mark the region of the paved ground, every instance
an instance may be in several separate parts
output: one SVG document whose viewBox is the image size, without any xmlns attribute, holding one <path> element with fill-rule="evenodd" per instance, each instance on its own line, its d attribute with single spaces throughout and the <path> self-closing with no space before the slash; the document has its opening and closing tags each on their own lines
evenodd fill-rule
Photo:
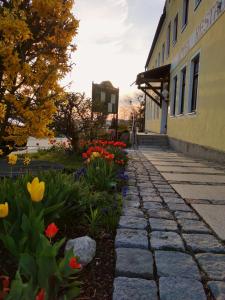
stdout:
<svg viewBox="0 0 225 300">
<path fill-rule="evenodd" d="M 117 258 L 113 300 L 199 300 L 208 299 L 225 300 L 225 249 L 224 245 L 225 235 L 225 172 L 223 167 L 207 162 L 188 158 L 169 150 L 144 149 L 130 152 L 131 159 L 127 171 L 129 176 L 128 193 L 124 202 L 123 213 L 120 220 L 115 242 Z"/>
</svg>

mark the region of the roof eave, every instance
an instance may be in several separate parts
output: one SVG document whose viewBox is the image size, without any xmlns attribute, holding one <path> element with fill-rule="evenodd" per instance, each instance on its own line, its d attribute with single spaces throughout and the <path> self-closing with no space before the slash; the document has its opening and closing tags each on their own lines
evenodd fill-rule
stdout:
<svg viewBox="0 0 225 300">
<path fill-rule="evenodd" d="M 151 47 L 147 60 L 145 65 L 145 69 L 147 69 L 148 65 L 154 50 L 156 44 L 161 31 L 163 25 L 166 17 L 166 3 L 164 7 L 163 13 L 160 18 L 156 31 Z"/>
</svg>

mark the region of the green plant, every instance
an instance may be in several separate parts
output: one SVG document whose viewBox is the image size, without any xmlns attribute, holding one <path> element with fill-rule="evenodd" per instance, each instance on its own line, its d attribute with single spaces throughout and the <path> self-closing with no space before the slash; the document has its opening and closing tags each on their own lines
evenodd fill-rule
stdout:
<svg viewBox="0 0 225 300">
<path fill-rule="evenodd" d="M 115 183 L 115 167 L 114 163 L 106 160 L 107 159 L 101 158 L 96 158 L 88 164 L 87 169 L 87 171 L 85 176 L 85 180 L 89 186 L 91 186 L 93 190 L 102 191 L 107 190 L 105 191 L 110 190 Z"/>
<path fill-rule="evenodd" d="M 106 230 L 106 231 L 110 232 L 114 231 L 117 227 L 119 219 L 121 214 L 122 206 L 122 198 L 119 194 L 115 194 L 111 196 L 108 196 L 108 203 L 100 210 L 102 211 L 101 224 Z"/>
<path fill-rule="evenodd" d="M 85 214 L 85 216 L 88 222 L 89 226 L 89 228 L 91 235 L 95 235 L 97 233 L 98 229 L 98 227 L 101 215 L 100 214 L 98 208 L 93 209 L 90 205 L 90 210 L 89 214 Z"/>
<path fill-rule="evenodd" d="M 70 265 L 70 260 L 72 259 L 73 255 L 72 251 L 67 252 L 64 258 L 58 260 L 57 258 L 59 250 L 66 240 L 64 239 L 53 244 L 41 233 L 39 242 L 36 246 L 36 250 L 32 253 L 23 253 L 19 261 L 19 266 L 15 278 L 12 282 L 9 293 L 5 300 L 31 300 L 40 299 L 36 297 L 40 291 L 43 291 L 46 300 L 54 300 L 59 298 L 59 296 L 63 294 L 63 299 L 67 300 L 72 299 L 79 294 L 79 283 L 76 279 L 77 269 L 73 269 Z"/>
</svg>

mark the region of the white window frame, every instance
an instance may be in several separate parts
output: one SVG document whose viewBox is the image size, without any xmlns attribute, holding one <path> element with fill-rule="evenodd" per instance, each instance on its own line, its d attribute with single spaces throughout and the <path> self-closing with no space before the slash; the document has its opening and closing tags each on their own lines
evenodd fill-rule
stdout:
<svg viewBox="0 0 225 300">
<path fill-rule="evenodd" d="M 177 13 L 174 19 L 173 24 L 173 44 L 174 46 L 177 42 L 178 38 L 178 31 L 179 17 L 178 13 Z"/>
<path fill-rule="evenodd" d="M 173 79 L 172 88 L 172 94 L 170 111 L 170 115 L 171 117 L 175 117 L 176 115 L 176 105 L 177 95 L 178 79 L 178 74 L 176 74 L 175 76 L 174 74 L 172 81 Z M 176 87 L 175 84 L 175 78 L 176 80 Z M 176 91 L 176 95 L 175 93 Z"/>
<path fill-rule="evenodd" d="M 191 58 L 190 63 L 190 70 L 189 83 L 189 87 L 188 104 L 188 114 L 196 114 L 197 110 L 197 103 L 196 106 L 196 110 L 194 111 L 192 111 L 192 98 L 193 88 L 194 70 L 194 61 L 199 55 L 199 69 L 198 82 L 197 99 L 199 98 L 199 87 L 200 69 L 201 56 L 201 52 L 200 50 L 194 54 Z"/>
<path fill-rule="evenodd" d="M 162 65 L 164 65 L 165 59 L 165 43 L 163 43 L 162 48 L 162 58 L 161 56 L 162 61 Z"/>
<path fill-rule="evenodd" d="M 185 105 L 186 92 L 187 90 L 187 65 L 185 65 L 187 64 L 183 65 L 180 71 L 180 78 L 179 93 L 179 97 L 178 114 L 180 115 L 184 115 L 185 111 L 185 106 L 183 106 L 183 112 L 181 112 L 181 102 L 182 98 L 183 84 L 183 76 L 185 68 L 186 70 L 185 87 L 184 95 L 184 99 L 183 100 Z"/>
<path fill-rule="evenodd" d="M 181 28 L 182 32 L 186 27 L 188 23 L 189 17 L 189 10 L 190 0 L 183 0 L 183 6 L 182 21 L 182 30 Z M 187 7 L 187 3 L 188 3 L 188 7 Z M 187 8 L 187 9 L 186 11 L 186 6 Z M 184 20 L 187 19 L 186 21 Z"/>
<path fill-rule="evenodd" d="M 169 57 L 171 48 L 171 21 L 168 25 L 167 30 L 167 37 L 166 50 L 167 58 Z"/>
</svg>

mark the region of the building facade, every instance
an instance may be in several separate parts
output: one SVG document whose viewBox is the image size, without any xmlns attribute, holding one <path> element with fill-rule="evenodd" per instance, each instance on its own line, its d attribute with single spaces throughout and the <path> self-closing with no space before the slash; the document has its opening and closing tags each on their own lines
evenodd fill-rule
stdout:
<svg viewBox="0 0 225 300">
<path fill-rule="evenodd" d="M 180 150 L 207 153 L 214 151 L 223 155 L 225 151 L 225 0 L 166 0 L 164 11 L 160 19 L 153 43 L 146 64 L 146 71 L 141 74 L 142 79 L 147 73 L 154 83 L 148 86 L 146 79 L 140 83 L 146 83 L 145 88 L 141 87 L 147 94 L 146 101 L 145 130 L 157 133 L 167 133 L 171 144 Z M 158 87 L 158 93 L 154 88 L 158 79 L 163 84 L 160 74 L 165 66 L 169 67 L 169 78 L 167 82 L 168 98 L 165 94 L 162 85 Z M 150 95 L 155 92 L 161 100 L 157 103 Z"/>
</svg>

